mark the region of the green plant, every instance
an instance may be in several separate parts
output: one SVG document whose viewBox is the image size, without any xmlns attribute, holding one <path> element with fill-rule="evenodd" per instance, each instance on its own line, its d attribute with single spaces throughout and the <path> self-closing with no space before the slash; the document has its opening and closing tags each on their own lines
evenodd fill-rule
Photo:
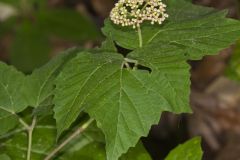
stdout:
<svg viewBox="0 0 240 160">
<path fill-rule="evenodd" d="M 161 25 L 157 24 L 153 25 L 146 22 L 141 23 L 137 30 L 132 27 L 124 27 L 116 25 L 107 18 L 103 31 L 107 38 L 100 48 L 86 50 L 72 49 L 52 60 L 44 66 L 36 70 L 30 75 L 26 76 L 5 64 L 1 63 L 0 68 L 0 82 L 0 115 L 1 123 L 0 128 L 2 147 L 0 151 L 13 159 L 43 159 L 48 160 L 54 157 L 58 159 L 105 159 L 109 160 L 126 159 L 150 159 L 139 142 L 140 137 L 147 135 L 152 125 L 158 123 L 161 113 L 165 111 L 176 113 L 192 113 L 189 104 L 190 82 L 189 65 L 186 61 L 200 59 L 205 55 L 212 55 L 234 43 L 240 36 L 240 22 L 226 17 L 226 11 L 217 11 L 213 9 L 193 5 L 185 0 L 169 0 L 164 2 L 167 6 L 166 11 L 169 16 Z M 184 159 L 183 150 L 189 153 L 191 159 L 201 159 L 199 139 L 195 139 L 185 145 L 171 152 L 167 160 L 180 156 L 178 159 Z M 130 50 L 128 53 L 118 51 L 116 46 Z M 102 147 L 106 144 L 106 155 Z M 55 144 L 55 138 L 58 138 L 58 145 Z M 53 114 L 56 122 L 53 120 Z"/>
</svg>

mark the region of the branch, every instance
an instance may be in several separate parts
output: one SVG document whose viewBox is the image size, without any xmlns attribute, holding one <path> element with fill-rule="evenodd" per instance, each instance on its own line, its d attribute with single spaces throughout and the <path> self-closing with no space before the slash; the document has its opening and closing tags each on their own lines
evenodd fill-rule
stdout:
<svg viewBox="0 0 240 160">
<path fill-rule="evenodd" d="M 95 120 L 91 119 L 89 120 L 80 127 L 74 132 L 65 140 L 56 148 L 51 152 L 49 154 L 44 160 L 49 160 L 55 156 L 59 151 L 71 141 L 79 135 L 88 128 L 88 126 Z"/>
<path fill-rule="evenodd" d="M 9 113 L 17 117 L 18 121 L 23 125 L 26 130 L 30 129 L 29 128 L 29 126 L 20 116 L 16 115 L 18 114 L 16 113 L 13 111 L 12 111 L 0 106 L 0 109 L 4 110 L 4 111 Z"/>
</svg>

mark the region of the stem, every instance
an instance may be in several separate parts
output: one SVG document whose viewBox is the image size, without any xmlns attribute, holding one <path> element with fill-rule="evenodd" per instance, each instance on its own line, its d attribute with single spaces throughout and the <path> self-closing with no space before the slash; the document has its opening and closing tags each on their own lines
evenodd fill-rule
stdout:
<svg viewBox="0 0 240 160">
<path fill-rule="evenodd" d="M 141 30 L 140 25 L 136 28 L 138 28 L 138 32 L 139 42 L 139 47 L 142 48 L 143 42 L 142 38 L 142 34 Z"/>
<path fill-rule="evenodd" d="M 131 68 L 129 64 L 127 63 L 129 62 L 125 62 L 124 65 L 128 68 L 126 69 L 130 69 Z"/>
<path fill-rule="evenodd" d="M 24 128 L 13 130 L 12 132 L 8 132 L 8 133 L 1 136 L 0 135 L 0 140 L 3 139 L 5 139 L 11 136 L 24 131 L 27 130 L 23 127 Z"/>
<path fill-rule="evenodd" d="M 138 66 L 138 61 L 133 59 L 125 58 L 124 57 L 125 65 L 129 70 L 131 68 L 128 63 L 133 63 L 134 64 L 133 69 L 134 70 L 136 70 Z"/>
<path fill-rule="evenodd" d="M 20 123 L 24 126 L 24 131 L 25 129 L 28 133 L 28 145 L 27 156 L 27 160 L 31 160 L 31 156 L 32 140 L 32 136 L 34 128 L 36 124 L 36 117 L 34 117 L 31 125 L 30 126 L 19 116 L 14 112 L 6 109 L 2 107 L 0 107 L 0 109 L 1 109 L 15 116 L 16 116 Z"/>
<path fill-rule="evenodd" d="M 88 128 L 88 126 L 95 120 L 91 119 L 90 119 L 75 131 L 65 140 L 56 148 L 51 152 L 49 154 L 44 160 L 49 160 L 55 156 L 59 151 L 71 141 L 79 135 Z"/>
<path fill-rule="evenodd" d="M 138 63 L 138 61 L 133 59 L 125 58 L 124 59 L 125 61 L 131 63 Z"/>
<path fill-rule="evenodd" d="M 24 127 L 26 130 L 29 130 L 30 126 L 21 118 L 17 115 L 15 114 L 17 117 L 19 121 Z"/>
<path fill-rule="evenodd" d="M 18 121 L 23 125 L 26 130 L 30 129 L 29 128 L 29 125 L 19 116 L 13 111 L 7 109 L 2 107 L 0 107 L 0 109 L 1 109 L 17 117 Z"/>
<path fill-rule="evenodd" d="M 147 0 L 146 4 L 145 4 L 141 10 L 142 11 L 147 7 L 149 0 Z"/>
<path fill-rule="evenodd" d="M 36 124 L 36 117 L 34 117 L 31 125 L 28 129 L 28 145 L 27 156 L 27 160 L 31 160 L 31 156 L 32 142 L 32 137 L 34 128 Z"/>
</svg>

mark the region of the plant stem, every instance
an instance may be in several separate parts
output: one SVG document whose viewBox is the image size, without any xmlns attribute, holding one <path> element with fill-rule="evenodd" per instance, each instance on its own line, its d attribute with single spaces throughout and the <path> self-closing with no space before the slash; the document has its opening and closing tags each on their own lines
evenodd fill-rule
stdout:
<svg viewBox="0 0 240 160">
<path fill-rule="evenodd" d="M 141 30 L 140 25 L 136 28 L 138 28 L 138 32 L 139 42 L 139 47 L 142 48 L 143 42 L 142 38 L 142 34 Z"/>
<path fill-rule="evenodd" d="M 24 127 L 26 130 L 29 130 L 30 126 L 21 118 L 17 115 L 15 114 L 17 117 L 19 121 Z"/>
<path fill-rule="evenodd" d="M 1 109 L 17 117 L 18 121 L 23 125 L 25 131 L 26 130 L 28 134 L 28 145 L 27 156 L 27 160 L 31 160 L 31 155 L 32 141 L 32 137 L 33 131 L 35 127 L 36 123 L 36 117 L 33 118 L 32 123 L 30 126 L 19 116 L 14 112 L 6 109 L 2 107 L 0 107 L 0 109 Z"/>
<path fill-rule="evenodd" d="M 5 139 L 11 136 L 24 131 L 26 130 L 24 126 L 23 128 L 14 130 L 12 132 L 8 132 L 8 133 L 1 136 L 0 135 L 0 140 L 3 139 Z"/>
<path fill-rule="evenodd" d="M 81 126 L 75 131 L 65 140 L 51 152 L 48 155 L 44 160 L 49 160 L 55 156 L 59 151 L 71 141 L 79 135 L 88 128 L 88 126 L 95 120 L 91 119 L 89 120 Z"/>
<path fill-rule="evenodd" d="M 0 107 L 0 109 L 1 109 L 17 117 L 18 121 L 23 125 L 26 130 L 30 129 L 29 128 L 29 125 L 19 116 L 13 111 L 7 109 L 2 107 Z"/>
<path fill-rule="evenodd" d="M 28 132 L 28 145 L 27 156 L 27 160 L 31 160 L 31 155 L 32 141 L 32 137 L 34 128 L 36 124 L 36 117 L 34 117 L 32 123 L 30 127 L 29 125 Z"/>
</svg>

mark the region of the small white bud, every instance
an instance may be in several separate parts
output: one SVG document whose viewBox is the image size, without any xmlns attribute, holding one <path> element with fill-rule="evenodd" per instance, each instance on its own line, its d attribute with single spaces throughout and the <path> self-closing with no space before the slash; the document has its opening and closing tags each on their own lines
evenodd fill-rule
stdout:
<svg viewBox="0 0 240 160">
<path fill-rule="evenodd" d="M 134 30 L 135 29 L 137 25 L 138 28 L 142 22 L 146 21 L 150 21 L 152 25 L 153 23 L 154 25 L 156 21 L 158 24 L 162 24 L 168 16 L 168 15 L 169 14 L 165 13 L 166 9 L 165 10 L 166 6 L 162 1 L 163 0 L 119 0 L 119 2 L 115 4 L 115 6 L 112 10 L 110 15 L 110 19 L 114 22 L 112 23 L 118 24 L 122 26 L 133 26 Z"/>
</svg>

